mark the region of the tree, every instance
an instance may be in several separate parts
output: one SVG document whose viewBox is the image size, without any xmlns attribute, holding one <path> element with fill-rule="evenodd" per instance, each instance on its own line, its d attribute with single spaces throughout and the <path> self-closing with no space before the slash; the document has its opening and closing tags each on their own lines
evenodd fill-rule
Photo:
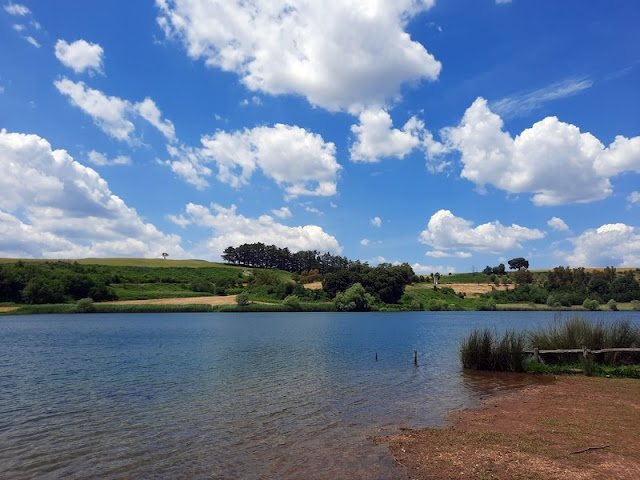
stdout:
<svg viewBox="0 0 640 480">
<path fill-rule="evenodd" d="M 165 259 L 166 261 L 166 259 L 169 255 L 168 253 L 164 252 L 160 255 Z"/>
<path fill-rule="evenodd" d="M 246 306 L 250 304 L 249 296 L 246 292 L 242 292 L 236 296 L 236 302 L 238 306 Z"/>
<path fill-rule="evenodd" d="M 334 304 L 339 311 L 370 311 L 375 301 L 374 297 L 366 292 L 363 286 L 359 283 L 355 283 L 345 291 L 337 294 L 334 300 Z"/>
<path fill-rule="evenodd" d="M 525 258 L 521 257 L 517 257 L 512 259 L 508 261 L 509 267 L 511 269 L 516 270 L 528 269 L 529 267 L 529 263 Z"/>
</svg>

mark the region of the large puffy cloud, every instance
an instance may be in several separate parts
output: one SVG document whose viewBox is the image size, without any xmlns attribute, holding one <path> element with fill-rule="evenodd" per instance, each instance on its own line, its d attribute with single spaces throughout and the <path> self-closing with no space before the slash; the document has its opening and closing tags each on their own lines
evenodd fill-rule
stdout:
<svg viewBox="0 0 640 480">
<path fill-rule="evenodd" d="M 461 176 L 477 184 L 481 189 L 489 184 L 511 193 L 534 192 L 532 200 L 535 205 L 557 205 L 569 203 L 584 203 L 606 198 L 613 191 L 609 177 L 626 171 L 640 172 L 640 136 L 629 139 L 620 136 L 607 148 L 598 139 L 589 133 L 582 133 L 576 126 L 561 122 L 555 117 L 548 117 L 536 123 L 514 138 L 504 131 L 502 119 L 491 111 L 483 98 L 478 98 L 465 113 L 459 126 L 446 129 L 442 132 L 449 148 L 460 151 L 463 168 Z"/>
<path fill-rule="evenodd" d="M 72 104 L 78 107 L 91 117 L 96 125 L 107 134 L 118 140 L 130 142 L 134 141 L 132 135 L 136 127 L 132 120 L 141 117 L 156 128 L 171 142 L 176 141 L 175 130 L 171 121 L 161 118 L 161 113 L 153 100 L 147 97 L 141 102 L 133 103 L 115 96 L 109 96 L 98 90 L 90 88 L 83 82 L 74 82 L 66 78 L 53 82 L 59 92 L 67 96 Z"/>
<path fill-rule="evenodd" d="M 264 126 L 232 132 L 219 131 L 212 135 L 202 137 L 203 149 L 173 148 L 168 151 L 176 159 L 169 162 L 173 171 L 198 188 L 205 188 L 208 184 L 206 178 L 213 172 L 205 165 L 214 162 L 218 170 L 217 179 L 234 187 L 247 185 L 254 172 L 259 168 L 265 176 L 269 177 L 285 190 L 288 197 L 303 195 L 330 196 L 335 194 L 338 173 L 341 167 L 336 161 L 334 144 L 323 140 L 321 136 L 296 126 L 277 124 L 272 127 Z"/>
<path fill-rule="evenodd" d="M 570 265 L 578 267 L 603 267 L 607 266 L 630 267 L 637 267 L 640 263 L 640 233 L 636 227 L 620 223 L 603 225 L 595 229 L 590 229 L 573 239 L 574 251 L 566 258 Z"/>
<path fill-rule="evenodd" d="M 442 66 L 420 43 L 413 41 L 403 28 L 410 19 L 432 7 L 435 0 L 398 0 L 393 2 L 329 0 L 314 2 L 299 0 L 278 0 L 270 2 L 255 2 L 211 0 L 155 0 L 160 10 L 158 22 L 167 35 L 181 40 L 191 58 L 204 59 L 207 65 L 237 73 L 247 88 L 272 94 L 295 94 L 304 96 L 310 103 L 331 110 L 348 110 L 356 112 L 367 106 L 380 105 L 397 96 L 403 84 L 424 79 L 435 80 Z"/>
<path fill-rule="evenodd" d="M 327 234 L 320 226 L 310 225 L 290 227 L 276 222 L 271 216 L 263 215 L 258 218 L 249 218 L 237 213 L 235 205 L 227 208 L 214 204 L 208 207 L 191 203 L 186 206 L 184 215 L 174 216 L 173 219 L 183 225 L 192 224 L 212 229 L 213 235 L 204 246 L 207 252 L 217 255 L 221 254 L 225 248 L 243 244 L 261 242 L 267 244 L 276 245 L 282 248 L 287 247 L 292 251 L 309 250 L 328 251 L 338 255 L 343 251 L 335 237 Z"/>
<path fill-rule="evenodd" d="M 420 235 L 420 241 L 441 251 L 453 249 L 468 249 L 474 251 L 492 253 L 499 253 L 522 248 L 521 242 L 543 238 L 545 233 L 537 229 L 531 229 L 514 224 L 510 226 L 504 226 L 497 221 L 487 223 L 474 227 L 471 221 L 455 216 L 450 210 L 438 210 L 430 219 L 426 230 L 422 231 Z"/>
<path fill-rule="evenodd" d="M 425 128 L 424 121 L 415 116 L 411 117 L 401 129 L 394 128 L 390 114 L 384 108 L 372 107 L 359 113 L 359 124 L 351 125 L 351 131 L 356 137 L 350 148 L 350 157 L 352 161 L 374 163 L 379 161 L 383 158 L 395 157 L 401 159 L 416 149 L 423 152 L 427 160 L 427 166 L 433 173 L 442 171 L 450 162 L 440 160 L 441 155 L 449 152 L 450 148 L 434 139 L 432 133 Z"/>
<path fill-rule="evenodd" d="M 350 149 L 351 159 L 355 161 L 372 162 L 377 162 L 380 158 L 391 157 L 403 158 L 420 144 L 420 134 L 424 129 L 424 124 L 414 116 L 410 119 L 401 130 L 392 128 L 392 120 L 388 112 L 382 109 L 369 109 L 360 113 L 359 117 L 360 123 L 351 127 L 351 131 L 357 136 L 356 140 Z"/>
<path fill-rule="evenodd" d="M 52 150 L 50 144 L 44 139 L 35 135 L 12 133 L 2 130 L 0 134 L 0 232 L 8 233 L 0 236 L 0 255 L 57 258 L 74 258 L 92 256 L 157 256 L 163 251 L 170 251 L 175 257 L 183 254 L 179 236 L 164 234 L 151 224 L 142 221 L 135 210 L 127 206 L 124 201 L 111 192 L 106 182 L 93 170 L 76 162 L 65 150 Z"/>
<path fill-rule="evenodd" d="M 85 71 L 102 73 L 102 64 L 104 51 L 99 44 L 90 43 L 82 39 L 69 44 L 64 40 L 60 39 L 56 42 L 55 49 L 55 56 L 66 66 L 72 69 L 77 73 L 81 73 Z"/>
</svg>

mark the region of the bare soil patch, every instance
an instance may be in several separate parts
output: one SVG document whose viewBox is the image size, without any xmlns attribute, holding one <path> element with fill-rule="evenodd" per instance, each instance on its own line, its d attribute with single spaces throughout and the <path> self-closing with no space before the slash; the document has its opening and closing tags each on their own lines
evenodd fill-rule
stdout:
<svg viewBox="0 0 640 480">
<path fill-rule="evenodd" d="M 492 291 L 492 289 L 501 290 L 505 290 L 510 286 L 506 285 L 502 285 L 496 286 L 493 284 L 486 284 L 464 283 L 442 283 L 438 285 L 441 287 L 449 287 L 453 289 L 456 293 L 462 292 L 469 296 L 483 294 Z"/>
<path fill-rule="evenodd" d="M 318 281 L 319 282 L 315 282 L 304 284 L 303 287 L 305 288 L 315 290 L 322 289 L 322 282 Z"/>
<path fill-rule="evenodd" d="M 236 295 L 229 295 L 227 296 L 211 296 L 193 297 L 171 298 L 167 298 L 143 300 L 112 301 L 106 302 L 100 302 L 104 304 L 125 305 L 147 304 L 158 305 L 185 305 L 196 304 L 219 305 L 230 305 L 236 303 Z"/>
<path fill-rule="evenodd" d="M 616 379 L 562 376 L 550 384 L 528 387 L 508 396 L 488 400 L 479 408 L 450 414 L 450 427 L 443 429 L 408 430 L 400 434 L 377 439 L 388 443 L 394 459 L 406 469 L 409 479 L 621 479 L 640 478 L 640 438 L 636 429 L 640 423 L 640 381 L 632 379 Z"/>
<path fill-rule="evenodd" d="M 0 312 L 2 312 L 3 313 L 12 311 L 17 309 L 20 307 L 10 306 L 0 306 Z"/>
</svg>

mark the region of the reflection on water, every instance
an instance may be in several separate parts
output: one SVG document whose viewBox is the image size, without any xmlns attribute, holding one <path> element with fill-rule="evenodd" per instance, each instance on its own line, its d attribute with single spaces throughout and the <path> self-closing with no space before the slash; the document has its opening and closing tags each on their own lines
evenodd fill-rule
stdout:
<svg viewBox="0 0 640 480">
<path fill-rule="evenodd" d="M 469 371 L 464 370 L 462 375 L 464 386 L 470 390 L 470 397 L 484 398 L 511 392 L 515 390 L 534 385 L 542 385 L 552 383 L 554 380 L 553 376 L 533 375 L 503 372 Z"/>
<path fill-rule="evenodd" d="M 27 316 L 0 318 L 0 467 L 3 479 L 44 478 L 165 478 L 284 479 L 315 478 L 385 479 L 404 478 L 384 447 L 371 442 L 371 436 L 394 432 L 400 427 L 442 426 L 447 411 L 476 405 L 482 397 L 540 381 L 539 377 L 462 373 L 457 355 L 460 341 L 475 326 L 518 329 L 551 320 L 554 315 L 450 312 L 418 312 L 404 314 L 210 314 Z M 419 367 L 413 365 L 413 348 L 418 349 Z"/>
</svg>

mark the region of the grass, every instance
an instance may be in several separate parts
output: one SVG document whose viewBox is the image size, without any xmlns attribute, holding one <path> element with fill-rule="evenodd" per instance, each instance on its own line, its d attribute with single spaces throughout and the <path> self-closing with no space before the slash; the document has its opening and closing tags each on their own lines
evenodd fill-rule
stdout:
<svg viewBox="0 0 640 480">
<path fill-rule="evenodd" d="M 202 292 L 196 292 L 190 289 L 188 284 L 176 283 L 152 283 L 148 284 L 142 283 L 127 283 L 111 285 L 117 296 L 118 300 L 141 300 L 165 298 L 182 298 L 206 296 L 211 294 Z"/>
<path fill-rule="evenodd" d="M 155 258 L 98 258 L 76 259 L 62 259 L 58 260 L 44 259 L 26 259 L 0 258 L 0 264 L 13 263 L 20 261 L 24 263 L 45 263 L 55 261 L 71 263 L 76 263 L 84 265 L 121 266 L 150 267 L 157 268 L 176 267 L 180 268 L 187 267 L 202 267 L 206 268 L 217 267 L 232 267 L 226 264 L 210 262 L 203 260 L 178 260 Z"/>
<path fill-rule="evenodd" d="M 440 306 L 439 310 L 477 310 L 479 305 L 487 301 L 474 298 L 462 298 L 445 285 L 441 285 L 435 290 L 433 284 L 416 284 L 405 287 L 405 294 L 401 300 L 402 304 L 410 304 L 411 300 L 419 302 L 424 308 L 424 310 L 430 310 L 435 306 Z"/>
<path fill-rule="evenodd" d="M 509 371 L 525 371 L 533 373 L 569 374 L 582 372 L 588 375 L 640 378 L 640 355 L 633 353 L 612 353 L 592 355 L 584 359 L 581 354 L 563 355 L 544 354 L 543 362 L 537 363 L 531 358 L 525 358 L 523 351 L 538 348 L 542 350 L 569 349 L 578 349 L 584 346 L 592 350 L 607 348 L 640 348 L 640 329 L 628 320 L 623 320 L 606 324 L 601 321 L 591 322 L 579 317 L 564 320 L 559 315 L 549 327 L 520 333 L 508 331 L 501 336 L 488 329 L 474 330 L 462 341 L 459 354 L 464 368 L 480 370 Z"/>
</svg>

